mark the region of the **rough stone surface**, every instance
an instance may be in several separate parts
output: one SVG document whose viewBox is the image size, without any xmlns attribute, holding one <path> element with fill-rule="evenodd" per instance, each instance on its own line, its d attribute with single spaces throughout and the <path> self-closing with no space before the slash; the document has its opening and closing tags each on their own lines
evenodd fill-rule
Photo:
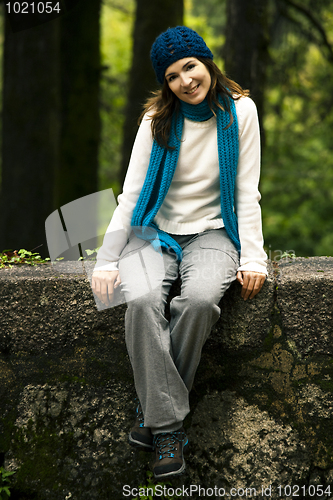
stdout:
<svg viewBox="0 0 333 500">
<path fill-rule="evenodd" d="M 249 488 L 256 488 L 256 498 L 291 499 L 287 489 L 278 490 L 279 485 L 305 486 L 298 498 L 327 500 L 333 496 L 333 366 L 331 354 L 332 342 L 333 258 L 289 259 L 270 267 L 270 274 L 263 290 L 253 301 L 241 301 L 239 284 L 234 283 L 221 302 L 222 315 L 205 346 L 191 396 L 191 412 L 184 422 L 191 444 L 186 458 L 187 475 L 171 480 L 169 486 L 187 488 L 194 485 L 207 489 L 209 498 L 222 498 L 208 488 L 243 488 L 235 498 L 249 497 Z M 127 435 L 132 423 L 135 397 L 131 369 L 124 342 L 124 305 L 98 312 L 87 278 L 79 267 L 74 273 L 64 265 L 55 269 L 50 266 L 0 270 L 0 454 L 7 469 L 15 470 L 13 496 L 14 500 L 116 500 L 124 498 L 123 486 L 150 485 L 147 472 L 151 469 L 152 455 L 134 450 L 127 444 Z M 332 495 L 313 495 L 313 488 L 330 485 Z M 272 488 L 263 496 L 261 487 Z M 198 493 L 193 492 L 192 498 L 201 498 Z"/>
<path fill-rule="evenodd" d="M 221 303 L 221 318 L 214 328 L 212 337 L 216 337 L 217 342 L 221 348 L 233 350 L 246 349 L 251 349 L 260 347 L 272 327 L 272 312 L 274 308 L 275 289 L 274 270 L 273 265 L 268 265 L 269 275 L 266 280 L 261 293 L 252 300 L 245 301 L 241 298 L 240 293 L 241 288 L 238 283 L 234 283 L 227 292 Z"/>
<path fill-rule="evenodd" d="M 145 453 L 135 453 L 126 443 L 128 430 L 131 424 L 134 407 L 124 395 L 124 391 L 131 393 L 130 387 L 125 385 L 110 384 L 100 388 L 75 384 L 64 383 L 55 385 L 27 385 L 21 393 L 16 420 L 14 426 L 14 442 L 6 457 L 5 468 L 17 470 L 17 487 L 28 487 L 28 491 L 37 493 L 39 498 L 54 500 L 69 498 L 80 500 L 121 498 L 120 485 L 128 483 L 133 476 L 141 476 L 144 480 Z"/>
<path fill-rule="evenodd" d="M 81 335 L 88 331 L 99 329 L 111 330 L 112 332 L 123 331 L 123 320 L 126 306 L 122 305 L 98 311 L 87 275 L 79 262 L 54 266 L 26 267 L 0 270 L 1 295 L 2 313 L 0 319 L 0 351 L 6 353 L 24 352 L 34 354 L 58 350 L 68 346 L 74 346 Z M 244 302 L 240 296 L 240 285 L 234 282 L 221 302 L 221 317 L 215 326 L 213 335 L 223 348 L 237 349 L 259 347 L 271 327 L 271 314 L 274 298 L 274 280 L 272 267 L 270 267 L 270 274 L 264 286 L 263 292 L 252 301 Z M 172 291 L 177 294 L 177 285 Z"/>
<path fill-rule="evenodd" d="M 252 487 L 261 492 L 262 486 L 268 487 L 273 484 L 275 489 L 280 484 L 295 484 L 305 479 L 310 465 L 310 458 L 307 452 L 307 446 L 299 437 L 298 433 L 289 425 L 285 425 L 277 422 L 265 411 L 260 411 L 257 405 L 250 405 L 235 393 L 227 390 L 220 393 L 215 393 L 204 396 L 197 407 L 192 419 L 192 427 L 190 433 L 191 441 L 197 450 L 194 462 L 196 471 L 201 467 L 206 470 L 212 484 L 217 481 L 222 486 L 232 485 L 236 488 Z M 210 466 L 207 468 L 207 460 Z"/>
<path fill-rule="evenodd" d="M 66 498 L 77 500 L 123 498 L 123 487 L 137 488 L 141 484 L 147 484 L 146 471 L 151 465 L 153 454 L 138 452 L 125 445 L 134 405 L 124 395 L 124 389 L 130 392 L 130 388 L 110 385 L 97 389 L 92 387 L 69 383 L 53 385 L 29 385 L 22 391 L 18 407 L 18 415 L 14 424 L 13 443 L 6 456 L 5 467 L 10 470 L 17 470 L 17 486 L 30 493 L 35 492 L 35 498 L 55 500 Z M 251 488 L 252 496 L 263 498 L 260 494 L 262 489 L 271 488 L 271 498 L 288 498 L 278 494 L 280 485 L 302 485 L 308 489 L 311 484 L 322 484 L 326 489 L 333 476 L 333 470 L 320 464 L 315 467 L 312 459 L 311 440 L 302 438 L 294 427 L 275 418 L 256 404 L 250 404 L 234 391 L 226 390 L 221 392 L 215 391 L 204 395 L 194 410 L 189 430 L 190 450 L 186 456 L 187 475 L 167 482 L 174 489 L 184 487 L 188 491 L 192 484 L 207 490 L 216 488 L 221 491 L 230 492 L 232 488 L 240 491 Z M 319 394 L 315 387 L 307 386 L 300 394 L 299 403 L 326 419 L 332 418 L 332 396 Z M 322 403 L 326 398 L 326 411 L 322 414 Z"/>
<path fill-rule="evenodd" d="M 277 280 L 278 287 L 277 294 L 277 306 L 281 314 L 281 320 L 284 330 L 290 341 L 301 355 L 318 354 L 333 354 L 333 257 L 313 257 L 292 259 L 279 265 L 279 272 Z"/>
<path fill-rule="evenodd" d="M 1 296 L 0 341 L 0 351 L 7 354 L 22 352 L 33 354 L 37 354 L 41 352 L 59 351 L 67 347 L 74 346 L 79 342 L 80 336 L 97 329 L 108 329 L 115 333 L 123 329 L 123 321 L 126 305 L 100 311 L 97 310 L 93 294 L 87 276 L 83 271 L 82 265 L 78 263 L 59 265 L 54 267 L 50 265 L 7 269 L 0 270 Z M 76 271 L 71 272 L 74 264 Z"/>
</svg>

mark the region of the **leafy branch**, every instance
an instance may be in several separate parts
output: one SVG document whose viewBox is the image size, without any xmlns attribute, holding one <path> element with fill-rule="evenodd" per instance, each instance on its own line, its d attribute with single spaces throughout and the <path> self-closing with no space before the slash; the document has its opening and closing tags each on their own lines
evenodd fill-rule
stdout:
<svg viewBox="0 0 333 500">
<path fill-rule="evenodd" d="M 96 256 L 93 254 L 97 254 L 98 251 L 100 247 L 98 247 L 94 249 L 85 249 L 85 253 L 86 252 L 88 257 L 82 257 L 82 256 L 78 259 L 79 261 L 84 260 L 82 261 L 89 260 L 96 260 Z"/>
<path fill-rule="evenodd" d="M 328 58 L 329 62 L 333 63 L 333 48 L 329 41 L 325 30 L 321 23 L 316 18 L 313 14 L 310 9 L 303 5 L 298 3 L 293 0 L 282 0 L 284 3 L 300 13 L 307 18 L 319 34 L 322 42 L 316 42 L 323 46 L 328 50 Z M 291 21 L 297 24 L 299 24 L 296 19 L 289 15 L 284 11 L 283 13 L 285 17 L 286 17 Z"/>
<path fill-rule="evenodd" d="M 2 467 L 0 467 L 0 499 L 2 500 L 6 500 L 10 497 L 11 493 L 9 487 L 10 489 L 10 476 L 11 476 L 16 473 L 14 472 L 7 471 Z"/>
<path fill-rule="evenodd" d="M 140 500 L 138 499 L 147 500 L 154 500 L 155 494 L 160 493 L 161 487 L 165 489 L 167 486 L 172 484 L 169 482 L 159 482 L 155 484 L 152 471 L 146 471 L 147 479 L 147 485 L 139 484 L 139 497 L 132 498 L 132 500 Z M 159 496 L 162 500 L 176 500 L 176 498 L 181 498 L 177 495 L 176 497 L 173 495 L 171 496 L 166 493 L 161 497 Z M 149 493 L 152 491 L 153 495 Z"/>
<path fill-rule="evenodd" d="M 49 262 L 50 258 L 43 259 L 38 252 L 33 252 L 23 249 L 17 250 L 5 250 L 0 253 L 0 268 L 10 267 L 10 269 L 14 265 L 27 264 L 33 266 L 39 264 L 43 264 Z"/>
</svg>

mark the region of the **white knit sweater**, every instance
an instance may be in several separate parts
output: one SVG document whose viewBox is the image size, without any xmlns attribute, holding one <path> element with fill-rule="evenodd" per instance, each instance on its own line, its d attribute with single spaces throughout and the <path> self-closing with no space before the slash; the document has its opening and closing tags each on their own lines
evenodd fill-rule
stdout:
<svg viewBox="0 0 333 500">
<path fill-rule="evenodd" d="M 171 234 L 192 234 L 224 226 L 221 214 L 216 117 L 203 122 L 192 121 L 185 118 L 179 157 L 175 173 L 168 192 L 161 207 L 154 220 L 159 228 Z M 267 274 L 266 267 L 267 256 L 263 248 L 261 217 L 258 186 L 260 171 L 260 139 L 257 112 L 254 102 L 249 97 L 242 97 L 235 101 L 239 130 L 239 160 L 237 170 L 235 197 L 235 209 L 238 220 L 238 227 L 241 246 L 240 265 L 239 270 L 261 272 Z M 147 173 L 152 146 L 151 119 L 146 114 L 138 130 L 122 192 L 118 199 L 118 204 L 106 233 L 113 233 L 114 237 L 110 238 L 111 234 L 107 234 L 97 256 L 96 270 L 116 270 L 120 254 L 126 244 L 130 230 L 132 215 Z"/>
</svg>

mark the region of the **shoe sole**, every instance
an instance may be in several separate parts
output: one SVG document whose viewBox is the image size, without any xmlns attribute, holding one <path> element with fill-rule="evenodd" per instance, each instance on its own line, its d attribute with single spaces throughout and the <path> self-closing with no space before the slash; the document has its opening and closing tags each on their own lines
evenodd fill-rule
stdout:
<svg viewBox="0 0 333 500">
<path fill-rule="evenodd" d="M 150 452 L 154 451 L 154 447 L 152 444 L 151 446 L 147 444 L 143 443 L 132 438 L 131 434 L 128 435 L 129 444 L 133 447 L 138 448 L 144 451 L 148 451 Z"/>
<path fill-rule="evenodd" d="M 185 460 L 183 460 L 183 462 L 182 466 L 179 470 L 166 473 L 162 474 L 155 474 L 154 472 L 154 478 L 156 479 L 167 478 L 173 476 L 177 476 L 185 474 L 186 468 Z"/>
</svg>

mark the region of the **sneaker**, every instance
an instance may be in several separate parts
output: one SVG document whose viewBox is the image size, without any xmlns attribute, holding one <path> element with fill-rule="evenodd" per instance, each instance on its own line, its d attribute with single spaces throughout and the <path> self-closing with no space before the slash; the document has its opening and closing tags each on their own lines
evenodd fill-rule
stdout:
<svg viewBox="0 0 333 500">
<path fill-rule="evenodd" d="M 144 427 L 144 418 L 142 410 L 140 403 L 139 403 L 136 409 L 136 416 L 134 424 L 129 434 L 129 442 L 131 446 L 137 447 L 142 449 L 146 451 L 153 451 L 154 447 L 153 440 L 154 437 L 151 432 L 150 428 Z"/>
<path fill-rule="evenodd" d="M 156 455 L 153 467 L 154 476 L 157 479 L 181 474 L 185 472 L 185 461 L 183 457 L 183 453 L 188 444 L 188 440 L 183 427 L 179 430 L 174 432 L 161 433 L 154 436 L 154 443 Z"/>
</svg>

